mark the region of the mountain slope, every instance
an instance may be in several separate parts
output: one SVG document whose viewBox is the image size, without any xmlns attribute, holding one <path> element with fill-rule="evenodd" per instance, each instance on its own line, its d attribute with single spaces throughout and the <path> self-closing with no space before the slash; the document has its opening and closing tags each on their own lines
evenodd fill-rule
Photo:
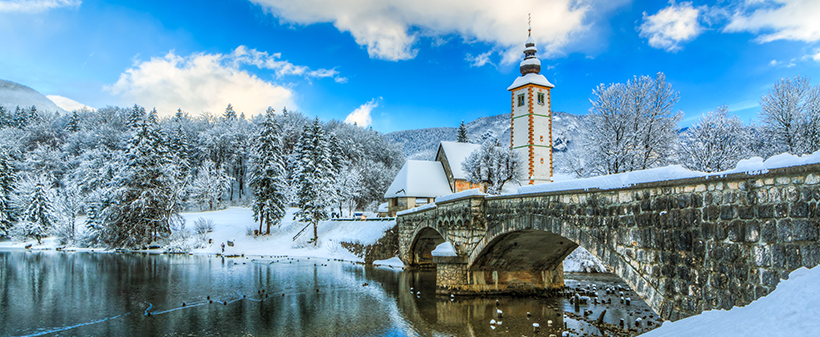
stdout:
<svg viewBox="0 0 820 337">
<path fill-rule="evenodd" d="M 411 130 L 397 131 L 383 135 L 387 140 L 399 143 L 407 159 L 428 160 L 433 160 L 440 141 L 455 141 L 457 136 L 457 127 L 439 127 Z M 553 112 L 553 139 L 555 163 L 560 162 L 567 151 L 579 146 L 581 135 L 587 128 L 586 115 L 575 115 L 563 112 Z M 508 113 L 499 115 L 483 117 L 465 124 L 471 143 L 480 143 L 487 139 L 494 137 L 504 142 L 509 142 L 510 136 L 510 118 Z"/>
<path fill-rule="evenodd" d="M 27 108 L 34 106 L 41 111 L 48 111 L 65 113 L 65 110 L 61 109 L 52 101 L 42 94 L 31 88 L 24 85 L 13 82 L 0 79 L 0 104 L 8 111 L 14 112 L 16 107 Z"/>
</svg>

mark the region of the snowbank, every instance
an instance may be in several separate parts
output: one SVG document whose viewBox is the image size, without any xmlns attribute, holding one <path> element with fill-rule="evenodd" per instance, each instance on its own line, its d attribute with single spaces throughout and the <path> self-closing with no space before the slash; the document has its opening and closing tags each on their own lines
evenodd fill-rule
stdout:
<svg viewBox="0 0 820 337">
<path fill-rule="evenodd" d="M 435 201 L 436 203 L 440 203 L 464 197 L 473 196 L 482 196 L 486 194 L 482 192 L 477 188 L 474 189 L 471 189 L 460 192 L 447 195 L 436 198 Z"/>
<path fill-rule="evenodd" d="M 820 304 L 820 290 L 820 268 L 807 269 L 803 267 L 792 272 L 788 279 L 778 284 L 776 289 L 769 295 L 759 299 L 744 307 L 737 307 L 727 311 L 723 310 L 706 311 L 701 314 L 674 322 L 665 322 L 662 326 L 643 335 L 648 337 L 655 336 L 793 336 L 817 336 L 820 332 Z"/>
<path fill-rule="evenodd" d="M 537 193 L 581 189 L 615 189 L 622 188 L 637 184 L 644 183 L 689 178 L 711 176 L 723 176 L 736 173 L 763 174 L 771 169 L 810 164 L 820 163 L 820 150 L 814 153 L 802 156 L 797 156 L 783 153 L 765 160 L 759 157 L 755 157 L 740 161 L 733 170 L 714 173 L 708 173 L 689 170 L 679 165 L 673 165 L 664 167 L 589 178 L 561 181 L 544 184 L 523 186 L 518 189 L 519 194 Z"/>
<path fill-rule="evenodd" d="M 439 244 L 431 253 L 432 256 L 447 257 L 452 257 L 457 256 L 457 254 L 453 245 L 449 242 L 446 242 Z"/>
</svg>

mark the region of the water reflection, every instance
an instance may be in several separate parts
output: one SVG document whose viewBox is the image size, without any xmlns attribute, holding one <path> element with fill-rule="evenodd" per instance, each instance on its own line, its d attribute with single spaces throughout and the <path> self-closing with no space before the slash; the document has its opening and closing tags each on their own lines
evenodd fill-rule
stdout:
<svg viewBox="0 0 820 337">
<path fill-rule="evenodd" d="M 0 252 L 0 335 L 140 335 L 144 336 L 169 335 L 337 336 L 365 336 L 462 335 L 466 336 L 533 335 L 533 322 L 541 326 L 538 335 L 549 336 L 565 326 L 579 330 L 586 323 L 565 317 L 564 310 L 573 310 L 565 299 L 493 297 L 484 298 L 435 296 L 435 272 L 399 272 L 385 268 L 371 268 L 352 263 L 319 259 L 266 257 L 226 259 L 206 256 L 36 252 Z M 498 308 L 504 313 L 500 318 L 497 313 Z M 501 323 L 490 325 L 491 319 Z"/>
</svg>

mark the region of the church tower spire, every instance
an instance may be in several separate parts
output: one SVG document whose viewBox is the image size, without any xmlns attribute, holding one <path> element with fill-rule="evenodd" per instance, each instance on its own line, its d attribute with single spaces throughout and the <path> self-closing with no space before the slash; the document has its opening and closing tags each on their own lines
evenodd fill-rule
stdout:
<svg viewBox="0 0 820 337">
<path fill-rule="evenodd" d="M 529 184 L 543 183 L 552 181 L 553 171 L 551 108 L 551 89 L 555 87 L 544 76 L 540 74 L 541 66 L 540 60 L 536 57 L 537 50 L 530 26 L 523 53 L 525 57 L 520 64 L 520 75 L 507 90 L 511 92 L 512 96 L 511 127 L 511 149 L 519 153 L 527 165 L 528 180 Z"/>
</svg>

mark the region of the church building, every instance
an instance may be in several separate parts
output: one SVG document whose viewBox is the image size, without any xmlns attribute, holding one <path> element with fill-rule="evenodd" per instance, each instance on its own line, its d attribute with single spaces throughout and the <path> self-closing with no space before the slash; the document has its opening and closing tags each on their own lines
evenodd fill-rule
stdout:
<svg viewBox="0 0 820 337">
<path fill-rule="evenodd" d="M 525 45 L 524 59 L 520 64 L 520 75 L 507 89 L 512 94 L 511 111 L 511 134 L 510 145 L 512 150 L 518 152 L 523 160 L 525 179 L 522 183 L 535 184 L 551 182 L 553 177 L 551 91 L 554 86 L 540 73 L 541 67 L 540 62 L 535 55 L 537 51 L 530 29 Z M 384 195 L 387 202 L 383 207 L 387 216 L 395 216 L 396 212 L 433 203 L 437 197 L 479 187 L 483 192 L 486 187 L 466 182 L 466 174 L 462 168 L 462 164 L 471 153 L 481 147 L 477 144 L 442 141 L 439 145 L 434 161 L 407 160 L 404 165 Z"/>
</svg>

